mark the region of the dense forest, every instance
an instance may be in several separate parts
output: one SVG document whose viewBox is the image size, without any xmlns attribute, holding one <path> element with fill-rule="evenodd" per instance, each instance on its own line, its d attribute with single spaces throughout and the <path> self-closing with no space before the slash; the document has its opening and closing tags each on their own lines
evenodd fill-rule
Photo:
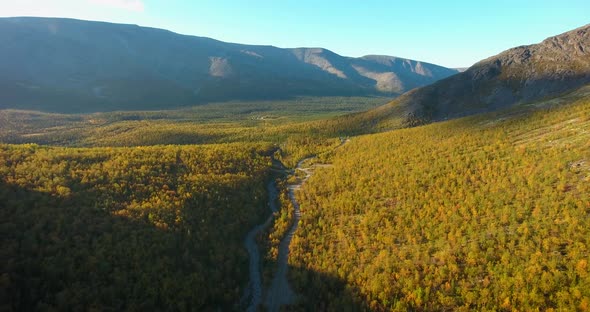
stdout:
<svg viewBox="0 0 590 312">
<path fill-rule="evenodd" d="M 268 217 L 266 182 L 277 178 L 279 210 L 272 225 L 257 239 L 264 255 L 261 263 L 263 287 L 268 288 L 275 271 L 279 243 L 292 225 L 293 206 L 287 194 L 287 186 L 298 179 L 296 171 L 290 172 L 299 160 L 315 154 L 315 162 L 332 164 L 319 167 L 298 193 L 303 218 L 291 244 L 289 278 L 300 300 L 288 310 L 374 311 L 439 310 L 587 310 L 590 306 L 589 245 L 590 179 L 590 89 L 585 88 L 562 97 L 499 112 L 402 130 L 403 108 L 394 102 L 378 109 L 346 115 L 353 105 L 345 100 L 339 106 L 311 107 L 282 112 L 287 102 L 257 103 L 220 109 L 213 106 L 166 112 L 122 112 L 81 115 L 63 115 L 0 110 L 0 141 L 8 143 L 34 143 L 56 145 L 51 147 L 32 144 L 0 145 L 0 240 L 4 267 L 0 276 L 3 310 L 240 310 L 248 280 L 248 255 L 243 245 L 246 233 Z M 346 136 L 390 130 L 396 131 L 355 137 L 341 147 Z M 378 99 L 367 99 L 363 106 L 375 105 Z M 317 120 L 316 114 L 336 117 Z"/>
<path fill-rule="evenodd" d="M 318 310 L 341 311 L 363 306 L 376 311 L 433 311 L 508 310 L 590 311 L 589 247 L 590 243 L 590 104 L 587 94 L 572 103 L 551 100 L 534 104 L 534 111 L 530 107 L 354 138 L 331 158 L 332 167 L 318 169 L 298 195 L 302 211 L 300 226 L 293 239 L 290 259 L 292 280 L 301 298 L 294 310 Z"/>
<path fill-rule="evenodd" d="M 232 309 L 241 295 L 248 278 L 247 254 L 242 245 L 245 234 L 253 225 L 259 223 L 267 215 L 265 181 L 269 177 L 270 157 L 273 147 L 267 144 L 227 144 L 195 146 L 166 146 L 123 148 L 67 148 L 30 145 L 0 145 L 0 236 L 2 271 L 0 278 L 1 310 L 51 310 L 72 311 L 95 310 L 160 310 L 191 311 L 217 308 Z"/>
<path fill-rule="evenodd" d="M 389 56 L 344 57 L 323 48 L 284 49 L 229 43 L 133 25 L 117 25 L 69 19 L 0 18 L 0 40 L 4 49 L 0 64 L 0 157 L 0 311 L 588 311 L 590 306 L 590 24 L 547 39 L 538 44 L 515 47 L 460 70 Z M 95 4 L 141 14 L 145 6 L 138 0 L 137 5 Z"/>
<path fill-rule="evenodd" d="M 325 122 L 315 120 L 372 107 L 383 102 L 384 98 L 303 98 L 285 101 L 239 102 L 218 103 L 174 111 L 117 112 L 80 115 L 70 115 L 8 110 L 0 111 L 0 143 L 27 143 L 16 145 L 0 145 L 0 198 L 3 260 L 8 265 L 2 270 L 3 308 L 16 310 L 73 309 L 131 309 L 203 310 L 218 307 L 237 309 L 247 282 L 247 254 L 242 245 L 245 233 L 268 215 L 265 181 L 271 178 L 271 154 L 285 165 L 294 166 L 298 159 L 333 149 L 341 141 L 330 132 L 319 131 Z M 285 207 L 277 216 L 272 232 L 259 239 L 263 245 L 274 250 L 290 222 L 290 210 Z M 266 283 L 271 277 L 274 257 L 268 257 L 265 263 Z M 281 205 L 289 205 L 284 191 L 281 196 Z M 282 189 L 286 182 L 278 180 Z M 45 147 L 28 142 L 53 146 Z"/>
</svg>

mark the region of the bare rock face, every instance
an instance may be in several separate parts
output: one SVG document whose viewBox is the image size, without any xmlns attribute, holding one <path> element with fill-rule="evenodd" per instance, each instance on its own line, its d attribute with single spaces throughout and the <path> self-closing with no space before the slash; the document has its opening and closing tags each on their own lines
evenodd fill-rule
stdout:
<svg viewBox="0 0 590 312">
<path fill-rule="evenodd" d="M 570 86 L 561 86 L 563 82 L 568 81 L 582 83 L 590 72 L 590 26 L 585 26 L 558 36 L 548 38 L 539 44 L 514 48 L 504 52 L 489 61 L 497 63 L 502 73 L 501 79 L 523 82 L 523 93 L 525 99 L 535 96 L 533 91 L 543 92 L 545 90 L 527 90 L 534 89 L 536 83 L 540 82 L 547 87 L 550 86 L 544 82 L 556 81 L 560 86 L 555 85 L 557 89 Z M 485 61 L 475 64 L 484 67 L 490 63 Z M 553 92 L 548 88 L 545 92 Z"/>
<path fill-rule="evenodd" d="M 401 94 L 414 88 L 426 85 L 457 73 L 459 71 L 432 64 L 406 59 L 391 56 L 369 55 L 358 58 L 344 57 L 322 48 L 299 48 L 291 50 L 298 59 L 306 63 L 314 66 L 334 76 L 383 94 Z"/>
<path fill-rule="evenodd" d="M 211 64 L 209 68 L 209 74 L 214 77 L 227 78 L 231 77 L 233 75 L 233 71 L 228 59 L 220 57 L 210 57 L 210 60 Z"/>
<path fill-rule="evenodd" d="M 590 24 L 560 35 L 548 38 L 541 43 L 513 48 L 479 62 L 463 72 L 425 87 L 405 96 L 401 100 L 408 106 L 411 117 L 419 116 L 422 120 L 438 120 L 500 109 L 519 103 L 532 101 L 548 96 L 555 96 L 586 84 L 590 83 Z"/>
<path fill-rule="evenodd" d="M 313 65 L 339 78 L 345 79 L 348 78 L 344 72 L 333 65 L 329 58 L 338 58 L 336 54 L 328 50 L 320 48 L 301 48 L 297 49 L 293 49 L 293 52 L 296 57 L 305 63 Z"/>
</svg>

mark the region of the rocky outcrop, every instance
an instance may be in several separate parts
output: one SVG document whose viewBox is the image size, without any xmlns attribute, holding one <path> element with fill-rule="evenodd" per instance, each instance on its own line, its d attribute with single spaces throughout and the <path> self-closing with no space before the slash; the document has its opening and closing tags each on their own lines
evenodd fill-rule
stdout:
<svg viewBox="0 0 590 312">
<path fill-rule="evenodd" d="M 396 100 L 407 106 L 410 117 L 424 120 L 438 120 L 500 109 L 519 103 L 528 102 L 550 96 L 555 96 L 590 83 L 590 24 L 577 29 L 549 38 L 538 44 L 516 47 L 481 61 L 461 73 L 419 89 Z"/>
</svg>

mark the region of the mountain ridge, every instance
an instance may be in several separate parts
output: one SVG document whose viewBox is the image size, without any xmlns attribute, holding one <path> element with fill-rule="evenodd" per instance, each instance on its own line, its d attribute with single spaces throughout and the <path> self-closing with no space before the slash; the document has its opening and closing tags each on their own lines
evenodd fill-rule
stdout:
<svg viewBox="0 0 590 312">
<path fill-rule="evenodd" d="M 404 126 L 414 126 L 435 121 L 498 110 L 548 97 L 555 97 L 576 89 L 590 83 L 590 24 L 548 38 L 537 44 L 525 45 L 512 48 L 478 62 L 464 71 L 431 84 L 408 92 L 389 103 L 354 117 L 368 124 L 389 124 L 397 127 L 401 126 L 392 119 L 401 119 Z"/>
<path fill-rule="evenodd" d="M 463 73 L 423 89 L 432 92 L 429 97 L 434 98 L 438 97 L 436 105 L 430 103 L 422 107 L 430 116 L 425 117 L 437 120 L 504 108 L 518 103 L 534 101 L 543 97 L 558 95 L 581 86 L 590 82 L 590 24 L 546 39 L 540 43 L 516 47 L 505 51 L 476 63 Z M 587 47 L 578 54 L 574 46 Z"/>
<path fill-rule="evenodd" d="M 249 45 L 225 42 L 210 38 L 177 34 L 168 30 L 133 25 L 54 18 L 18 17 L 0 19 L 0 43 L 4 48 L 0 53 L 0 108 L 33 109 L 60 112 L 82 112 L 143 109 L 163 109 L 209 102 L 237 99 L 273 99 L 297 96 L 368 95 L 396 96 L 410 89 L 428 84 L 456 73 L 458 71 L 428 63 L 391 57 L 399 63 L 410 63 L 408 66 L 387 66 L 370 59 L 341 56 L 325 48 L 300 48 L 284 49 L 266 45 Z"/>
</svg>

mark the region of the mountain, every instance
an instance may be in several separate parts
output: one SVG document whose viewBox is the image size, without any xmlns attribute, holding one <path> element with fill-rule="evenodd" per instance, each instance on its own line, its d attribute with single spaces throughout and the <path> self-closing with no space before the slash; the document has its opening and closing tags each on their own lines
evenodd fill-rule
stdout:
<svg viewBox="0 0 590 312">
<path fill-rule="evenodd" d="M 377 91 L 386 94 L 400 94 L 414 88 L 430 84 L 442 78 L 458 73 L 457 70 L 451 69 L 417 61 L 389 56 L 379 55 L 369 55 L 358 58 L 343 57 L 328 50 L 320 48 L 299 48 L 295 49 L 290 49 L 300 61 L 313 65 L 337 77 L 351 81 L 372 91 Z"/>
<path fill-rule="evenodd" d="M 305 195 L 298 197 L 298 204 L 305 209 L 299 221 L 302 226 L 291 243 L 289 258 L 292 288 L 298 290 L 298 305 L 291 311 L 413 311 L 512 310 L 537 311 L 551 307 L 558 311 L 576 311 L 580 305 L 575 297 L 580 293 L 567 291 L 579 288 L 590 301 L 590 275 L 585 271 L 580 274 L 576 264 L 581 263 L 587 271 L 587 250 L 590 227 L 590 88 L 583 87 L 558 98 L 534 102 L 546 109 L 524 114 L 513 114 L 512 110 L 455 119 L 412 128 L 354 137 L 329 158 L 330 169 L 317 168 L 304 186 Z M 338 283 L 333 282 L 321 276 L 338 277 Z M 563 293 L 564 297 L 552 294 Z"/>
<path fill-rule="evenodd" d="M 271 99 L 305 95 L 398 95 L 410 89 L 428 84 L 457 73 L 456 70 L 416 61 L 388 56 L 367 56 L 359 58 L 344 57 L 325 49 L 317 48 L 283 49 L 271 46 L 257 46 L 222 42 L 209 38 L 181 35 L 166 30 L 128 25 L 55 18 L 17 17 L 19 18 L 0 18 L 0 108 L 15 108 L 59 112 L 83 112 L 142 109 L 163 109 L 212 101 L 236 99 Z"/>
<path fill-rule="evenodd" d="M 377 117 L 382 122 L 388 118 L 399 118 L 398 114 L 402 112 L 408 115 L 407 124 L 415 125 L 430 121 L 435 121 L 510 107 L 516 104 L 530 102 L 547 97 L 555 97 L 590 83 L 590 24 L 547 39 L 538 44 L 516 47 L 489 58 L 482 60 L 463 72 L 407 93 L 386 105 L 366 114 L 372 118 Z"/>
</svg>

